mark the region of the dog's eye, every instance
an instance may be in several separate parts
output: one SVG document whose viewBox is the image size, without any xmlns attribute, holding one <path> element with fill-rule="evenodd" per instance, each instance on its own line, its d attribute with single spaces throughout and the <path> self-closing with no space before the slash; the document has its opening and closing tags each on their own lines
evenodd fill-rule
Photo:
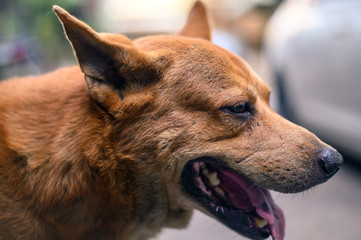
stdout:
<svg viewBox="0 0 361 240">
<path fill-rule="evenodd" d="M 246 110 L 246 103 L 239 103 L 237 104 L 232 106 L 230 110 L 234 113 L 240 114 L 238 113 L 244 113 Z"/>
<path fill-rule="evenodd" d="M 252 114 L 253 109 L 251 105 L 247 102 L 241 102 L 234 105 L 221 108 L 224 112 L 234 115 L 238 117 L 247 117 Z"/>
</svg>

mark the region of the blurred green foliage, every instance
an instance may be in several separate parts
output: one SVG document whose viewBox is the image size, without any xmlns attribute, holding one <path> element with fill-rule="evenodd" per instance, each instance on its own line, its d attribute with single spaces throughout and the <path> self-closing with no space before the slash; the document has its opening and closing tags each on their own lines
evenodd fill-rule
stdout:
<svg viewBox="0 0 361 240">
<path fill-rule="evenodd" d="M 60 23 L 52 10 L 52 5 L 58 5 L 64 8 L 71 13 L 76 15 L 77 17 L 81 17 L 83 12 L 81 6 L 84 1 L 82 0 L 0 0 L 0 41 L 12 41 L 16 39 L 27 38 L 35 38 L 39 46 L 39 58 L 44 59 L 41 63 L 44 66 L 38 66 L 42 69 L 50 69 L 66 59 L 75 62 L 71 48 L 67 42 Z"/>
</svg>

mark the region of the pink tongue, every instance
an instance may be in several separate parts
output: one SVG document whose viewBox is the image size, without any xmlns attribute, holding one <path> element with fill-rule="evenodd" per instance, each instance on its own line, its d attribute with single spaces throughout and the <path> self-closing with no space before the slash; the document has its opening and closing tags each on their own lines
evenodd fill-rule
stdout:
<svg viewBox="0 0 361 240">
<path fill-rule="evenodd" d="M 227 194 L 234 205 L 238 208 L 249 210 L 256 209 L 257 214 L 268 221 L 271 233 L 274 240 L 280 240 L 284 239 L 285 229 L 285 221 L 284 216 L 282 211 L 274 202 L 268 190 L 260 188 L 256 186 L 252 183 L 246 179 L 240 176 L 236 173 L 227 169 L 220 169 L 218 176 L 222 183 L 222 189 L 226 190 Z"/>
</svg>

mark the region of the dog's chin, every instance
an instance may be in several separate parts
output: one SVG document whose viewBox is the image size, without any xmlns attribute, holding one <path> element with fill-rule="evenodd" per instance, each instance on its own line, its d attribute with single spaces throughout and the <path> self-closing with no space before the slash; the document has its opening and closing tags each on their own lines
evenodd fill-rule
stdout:
<svg viewBox="0 0 361 240">
<path fill-rule="evenodd" d="M 267 239 L 271 234 L 274 240 L 279 240 L 283 239 L 284 235 L 285 222 L 283 212 L 274 202 L 268 190 L 259 187 L 254 184 L 241 175 L 215 159 L 207 157 L 203 157 L 188 162 L 184 168 L 182 174 L 182 184 L 185 192 L 210 214 L 227 226 L 240 234 L 252 239 Z"/>
</svg>

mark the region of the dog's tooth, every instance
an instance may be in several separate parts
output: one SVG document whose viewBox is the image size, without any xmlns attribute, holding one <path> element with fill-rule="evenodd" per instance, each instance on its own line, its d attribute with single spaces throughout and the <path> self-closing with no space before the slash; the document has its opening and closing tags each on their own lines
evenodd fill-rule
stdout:
<svg viewBox="0 0 361 240">
<path fill-rule="evenodd" d="M 255 222 L 257 226 L 257 227 L 262 228 L 268 224 L 268 221 L 267 220 L 262 218 L 257 217 L 255 218 Z"/>
<path fill-rule="evenodd" d="M 219 194 L 223 196 L 224 196 L 224 191 L 220 188 L 219 187 L 215 187 L 214 190 Z"/>
<path fill-rule="evenodd" d="M 202 169 L 202 174 L 206 176 L 210 175 L 209 174 L 209 170 L 205 167 L 203 168 Z M 203 164 L 203 166 L 204 166 L 204 165 Z"/>
<path fill-rule="evenodd" d="M 212 186 L 218 186 L 220 183 L 220 181 L 218 177 L 217 176 L 217 172 L 211 172 L 213 173 L 209 173 L 207 177 L 209 181 Z"/>
</svg>

